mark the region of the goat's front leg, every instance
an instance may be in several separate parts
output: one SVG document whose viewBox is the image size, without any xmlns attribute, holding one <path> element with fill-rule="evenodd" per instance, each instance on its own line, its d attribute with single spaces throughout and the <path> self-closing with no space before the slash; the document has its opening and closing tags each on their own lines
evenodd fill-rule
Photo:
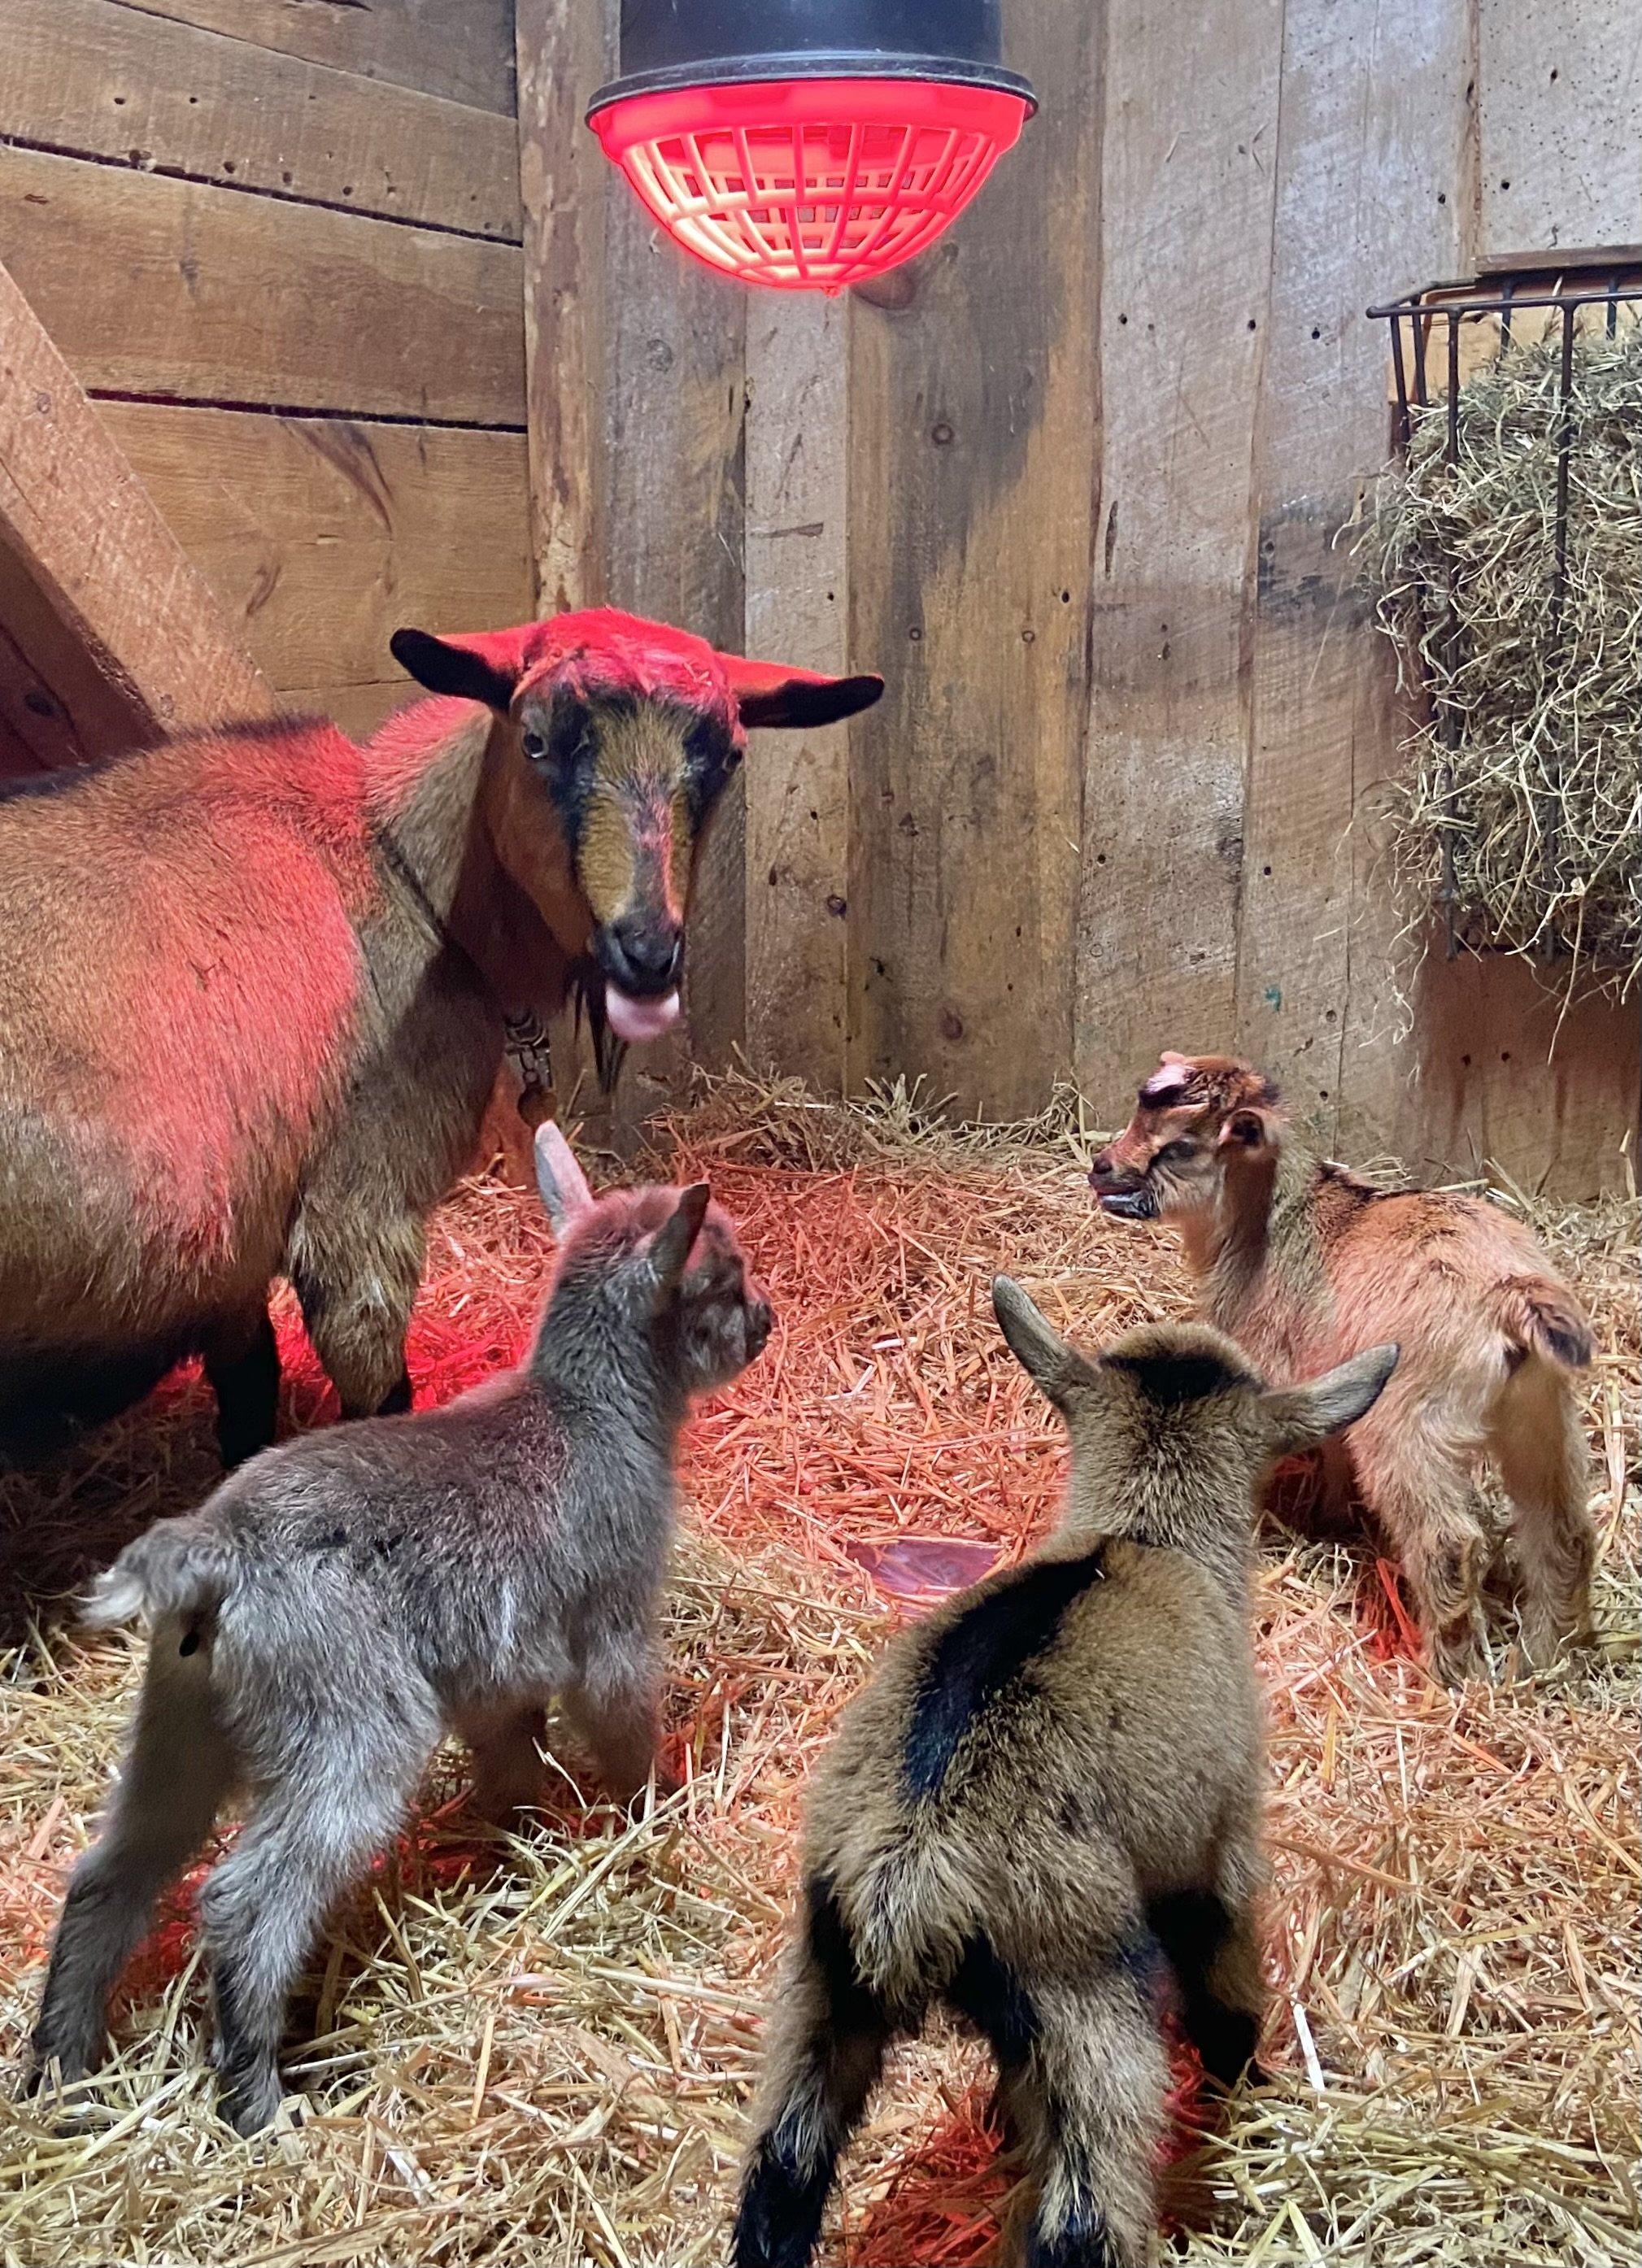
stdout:
<svg viewBox="0 0 1642 2268">
<path fill-rule="evenodd" d="M 458 1720 L 458 1730 L 472 1753 L 474 1766 L 472 1800 L 481 1816 L 498 1825 L 506 1825 L 517 1814 L 529 1809 L 541 1800 L 547 1776 L 541 1753 L 546 1739 L 545 1714 L 541 1705 L 530 1705 L 464 1714 Z"/>
<path fill-rule="evenodd" d="M 289 1265 L 308 1333 L 325 1371 L 336 1388 L 344 1418 L 397 1413 L 411 1408 L 411 1385 L 405 1362 L 406 1336 L 426 1252 L 422 1220 L 408 1214 L 375 1223 L 332 1217 L 306 1205 L 291 1240 Z"/>
<path fill-rule="evenodd" d="M 563 1712 L 574 1735 L 586 1749 L 601 1781 L 611 1794 L 625 1802 L 644 1787 L 656 1762 L 659 1742 L 663 1682 L 659 1653 L 647 1629 L 628 1625 L 610 1627 L 589 1645 L 576 1676 L 562 1695 Z"/>
</svg>

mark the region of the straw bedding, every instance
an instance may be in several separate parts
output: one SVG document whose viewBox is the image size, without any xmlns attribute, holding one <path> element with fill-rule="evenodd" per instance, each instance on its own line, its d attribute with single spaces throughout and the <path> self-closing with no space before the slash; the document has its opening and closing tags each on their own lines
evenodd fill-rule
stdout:
<svg viewBox="0 0 1642 2268">
<path fill-rule="evenodd" d="M 1461 932 L 1476 945 L 1567 958 L 1554 977 L 1560 988 L 1631 994 L 1642 973 L 1642 787 L 1638 687 L 1642 687 L 1642 327 L 1617 339 L 1580 339 L 1575 350 L 1565 598 L 1557 608 L 1556 581 L 1559 350 L 1554 342 L 1514 348 L 1461 390 L 1458 462 L 1447 464 L 1447 404 L 1417 412 L 1406 466 L 1381 483 L 1366 541 L 1381 621 L 1431 696 L 1393 831 L 1395 864 L 1415 903 L 1440 902 L 1447 856 Z M 1457 721 L 1456 747 L 1442 746 L 1437 716 L 1446 706 Z"/>
<path fill-rule="evenodd" d="M 569 1778 L 542 1822 L 517 1840 L 486 1834 L 463 1812 L 458 1760 L 441 1759 L 416 1830 L 333 1919 L 296 2011 L 290 2062 L 311 2091 L 306 2124 L 245 2146 L 211 2116 L 187 1885 L 138 1959 L 116 2015 L 117 2060 L 62 2114 L 29 2102 L 0 2105 L 0 2259 L 36 2268 L 86 2261 L 683 2264 L 721 2259 L 760 2018 L 788 1920 L 801 1780 L 892 1619 L 845 1546 L 909 1533 L 984 1538 L 1013 1553 L 1042 1527 L 1059 1485 L 1058 1441 L 990 1322 L 985 1285 L 1001 1261 L 1089 1343 L 1186 1304 L 1172 1240 L 1090 1212 L 1071 1115 L 982 1139 L 932 1130 L 904 1093 L 855 1113 L 740 1082 L 673 1126 L 680 1172 L 709 1169 L 771 1289 L 782 1322 L 765 1358 L 693 1428 L 688 1522 L 671 1594 L 672 1758 L 682 1787 L 633 1820 L 583 1803 Z M 1274 2088 L 1240 2101 L 1224 2132 L 1201 2128 L 1182 2068 L 1167 2253 L 1204 2261 L 1616 2263 L 1638 2251 L 1635 1741 L 1638 1322 L 1631 1206 L 1540 1221 L 1596 1310 L 1602 1351 L 1590 1389 L 1603 1640 L 1594 1663 L 1542 1685 L 1438 1690 L 1410 1659 L 1395 1580 L 1363 1539 L 1267 1541 L 1257 1609 L 1270 1705 Z M 0 1666 L 0 2021 L 16 2063 L 65 1867 L 85 1842 L 140 1669 L 135 1640 L 75 1636 L 48 1606 Z M 983 2124 L 986 2078 L 974 2045 L 946 2034 L 900 2054 L 852 2159 L 828 2256 L 864 2267 L 988 2258 L 1009 2184 Z M 195 1501 L 214 1476 L 203 1395 L 187 1381 L 111 1431 L 56 1482 L 5 1483 L 7 1607 L 71 1583 L 143 1521 Z M 473 1182 L 444 1209 L 412 1349 L 420 1397 L 442 1397 L 517 1351 L 537 1305 L 551 1244 L 529 1196 Z M 287 1316 L 293 1417 L 314 1417 L 320 1387 Z"/>
</svg>

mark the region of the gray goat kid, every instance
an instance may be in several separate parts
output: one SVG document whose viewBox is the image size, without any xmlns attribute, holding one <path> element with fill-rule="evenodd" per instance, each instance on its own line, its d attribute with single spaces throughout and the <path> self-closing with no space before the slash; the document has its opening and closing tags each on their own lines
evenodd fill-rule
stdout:
<svg viewBox="0 0 1642 2268">
<path fill-rule="evenodd" d="M 1257 1488 L 1269 1464 L 1360 1418 L 1392 1373 L 1397 1349 L 1380 1346 L 1307 1383 L 1270 1392 L 1232 1342 L 1204 1325 L 1133 1330 L 1093 1363 L 1062 1341 L 1017 1285 L 996 1279 L 994 1310 L 1012 1349 L 1066 1421 L 1072 1451 L 1069 1491 L 1059 1528 L 1023 1565 L 988 1579 L 899 1636 L 844 1718 L 808 1801 L 804 1872 L 807 1918 L 776 2021 L 734 2239 L 737 2268 L 803 2268 L 812 2256 L 839 2154 L 863 2114 L 889 2041 L 942 2003 L 977 2028 L 994 2051 L 1003 2106 L 1032 2176 L 1031 2268 L 1129 2268 L 1143 2260 L 1155 2218 L 1152 2167 L 1167 2080 L 1153 1992 L 1173 1970 L 1183 2021 L 1211 2078 L 1229 2088 L 1253 2058 L 1264 2001 L 1256 1921 L 1264 1751 L 1246 1590 Z"/>
<path fill-rule="evenodd" d="M 657 1744 L 660 1673 L 655 1624 L 674 1515 L 675 1443 L 691 1397 L 733 1379 L 764 1347 L 772 1316 L 748 1278 L 733 1228 L 703 1185 L 611 1192 L 595 1202 L 556 1127 L 537 1135 L 538 1178 L 563 1248 L 533 1351 L 523 1365 L 435 1412 L 350 1424 L 270 1450 L 233 1475 L 196 1513 L 161 1522 L 127 1549 L 93 1589 L 86 1619 L 103 1625 L 145 1616 L 152 1640 L 130 1751 L 99 1840 L 77 1867 L 55 1938 L 33 2048 L 37 2075 L 82 2076 L 101 2050 L 107 1997 L 163 1889 L 203 1841 L 232 1789 L 250 1790 L 251 1817 L 198 1901 L 217 1999 L 217 2059 L 232 2124 L 247 2134 L 270 2121 L 282 2096 L 277 2053 L 288 1995 L 329 1904 L 401 1828 L 432 1749 L 448 1728 L 471 1745 L 479 1803 L 504 1815 L 540 1793 L 544 1702 L 555 1693 L 610 1790 L 624 1799 L 644 1784 Z"/>
</svg>

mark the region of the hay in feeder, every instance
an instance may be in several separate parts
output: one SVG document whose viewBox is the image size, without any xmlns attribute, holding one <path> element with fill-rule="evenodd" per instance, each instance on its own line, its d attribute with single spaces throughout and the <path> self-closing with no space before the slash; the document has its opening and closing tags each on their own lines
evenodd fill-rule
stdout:
<svg viewBox="0 0 1642 2268">
<path fill-rule="evenodd" d="M 1451 907 L 1461 938 L 1479 948 L 1506 948 L 1542 962 L 1562 957 L 1557 989 L 1630 994 L 1642 968 L 1642 327 L 1616 339 L 1580 337 L 1573 353 L 1565 570 L 1558 583 L 1557 520 L 1560 349 L 1556 341 L 1512 349 L 1459 393 L 1457 461 L 1448 463 L 1447 402 L 1415 409 L 1406 465 L 1382 481 L 1366 540 L 1382 627 L 1395 639 L 1403 673 L 1422 681 L 1428 700 L 1393 833 L 1395 869 L 1412 903 Z"/>
<path fill-rule="evenodd" d="M 303 2268 L 309 2263 L 680 2268 L 722 2260 L 760 2028 L 794 1907 L 797 1822 L 806 1776 L 895 1618 L 847 1546 L 931 1532 L 1022 1549 L 1050 1513 L 1063 1469 L 1058 1430 L 996 1332 L 985 1287 L 1005 1259 L 1059 1322 L 1091 1344 L 1188 1304 L 1174 1238 L 1090 1210 L 1075 1109 L 1032 1126 L 954 1136 L 901 1091 L 859 1112 L 745 1079 L 716 1085 L 669 1129 L 678 1173 L 708 1172 L 774 1292 L 779 1327 L 765 1356 L 693 1426 L 688 1517 L 669 1592 L 671 1759 L 682 1789 L 627 1816 L 563 1795 L 518 1839 L 488 1838 L 462 1811 L 457 1760 L 438 1764 L 416 1827 L 328 1925 L 294 2013 L 288 2065 L 309 2094 L 307 2123 L 247 2146 L 216 2122 L 188 1887 L 138 1961 L 115 2014 L 116 2058 L 64 2122 L 39 2102 L 0 2099 L 0 2264 L 57 2268 L 104 2260 Z M 1204 2133 L 1182 2065 L 1168 2261 L 1610 2266 L 1636 2254 L 1638 1551 L 1636 1207 L 1618 1204 L 1535 1218 L 1595 1311 L 1601 1351 L 1587 1395 L 1602 1556 L 1597 1659 L 1545 1683 L 1443 1692 L 1409 1659 L 1393 1575 L 1367 1543 L 1267 1538 L 1255 1592 L 1261 1659 L 1271 1703 L 1273 2088 L 1240 2099 L 1223 2133 Z M 52 1632 L 0 1657 L 0 2054 L 16 2066 L 65 1868 L 86 1840 L 136 1688 L 142 1649 L 128 1636 Z M 823 2257 L 854 2268 L 976 2267 L 992 2254 L 1011 2183 L 986 2123 L 984 2058 L 945 2030 L 898 2054 L 852 2155 Z M 185 1507 L 214 1478 L 207 1399 L 190 1381 L 103 1433 L 70 1473 L 4 1487 L 18 1586 L 44 1520 L 44 1575 L 58 1585 L 107 1555 L 133 1522 Z M 531 1325 L 552 1249 L 533 1197 L 475 1181 L 438 1216 L 410 1353 L 419 1400 L 442 1398 L 514 1352 Z M 323 1400 L 312 1358 L 286 1315 L 292 1413 L 309 1420 Z"/>
</svg>

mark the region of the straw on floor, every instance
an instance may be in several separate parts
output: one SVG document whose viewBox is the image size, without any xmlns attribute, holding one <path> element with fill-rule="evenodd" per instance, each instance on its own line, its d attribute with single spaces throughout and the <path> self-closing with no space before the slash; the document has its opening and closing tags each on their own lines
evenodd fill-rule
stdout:
<svg viewBox="0 0 1642 2268">
<path fill-rule="evenodd" d="M 1003 1258 L 1065 1327 L 1091 1342 L 1186 1304 L 1171 1239 L 1089 1211 L 1075 1115 L 977 1138 L 931 1125 L 904 1094 L 853 1113 L 742 1080 L 718 1086 L 672 1128 L 680 1172 L 709 1171 L 769 1283 L 782 1320 L 765 1358 L 693 1428 L 688 1522 L 669 1605 L 675 1794 L 630 1819 L 583 1802 L 568 1773 L 550 1814 L 512 1842 L 485 1835 L 461 1809 L 459 1760 L 442 1761 L 417 1830 L 335 1918 L 316 1956 L 291 2043 L 307 2122 L 248 2146 L 215 2122 L 186 1889 L 137 1962 L 116 2014 L 117 2058 L 68 2108 L 12 2100 L 0 2108 L 0 2260 L 32 2268 L 85 2262 L 688 2264 L 721 2259 L 759 2027 L 794 1894 L 794 1833 L 804 1774 L 893 1619 L 845 1546 L 915 1531 L 1024 1545 L 1050 1513 L 1061 1470 L 1056 1432 L 991 1324 L 985 1286 Z M 1602 1354 L 1592 1375 L 1593 1497 L 1602 1533 L 1602 1645 L 1593 1663 L 1543 1683 L 1442 1691 L 1410 1659 L 1395 1577 L 1363 1540 L 1268 1539 L 1258 1596 L 1272 1740 L 1272 2089 L 1241 2100 L 1225 2132 L 1197 2132 L 1184 2071 L 1166 2255 L 1200 2261 L 1609 2264 L 1637 2255 L 1636 1755 L 1638 1364 L 1634 1205 L 1541 1220 L 1596 1311 Z M 16 2065 L 64 1870 L 85 1842 L 138 1675 L 136 1643 L 65 1632 L 37 1602 L 37 1630 L 4 1657 L 0 1705 L 0 2018 Z M 988 2089 L 977 2050 L 946 2034 L 899 2055 L 852 2158 L 827 2255 L 865 2268 L 987 2258 L 1010 2183 L 983 2123 Z M 140 1522 L 195 1500 L 214 1477 L 202 1395 L 188 1382 L 115 1427 L 55 1484 L 4 1484 L 11 1602 L 70 1584 Z M 551 1242 L 529 1196 L 473 1182 L 441 1213 L 412 1353 L 420 1396 L 443 1397 L 517 1351 L 539 1300 Z M 294 1415 L 312 1419 L 324 1397 L 288 1316 Z"/>
</svg>

